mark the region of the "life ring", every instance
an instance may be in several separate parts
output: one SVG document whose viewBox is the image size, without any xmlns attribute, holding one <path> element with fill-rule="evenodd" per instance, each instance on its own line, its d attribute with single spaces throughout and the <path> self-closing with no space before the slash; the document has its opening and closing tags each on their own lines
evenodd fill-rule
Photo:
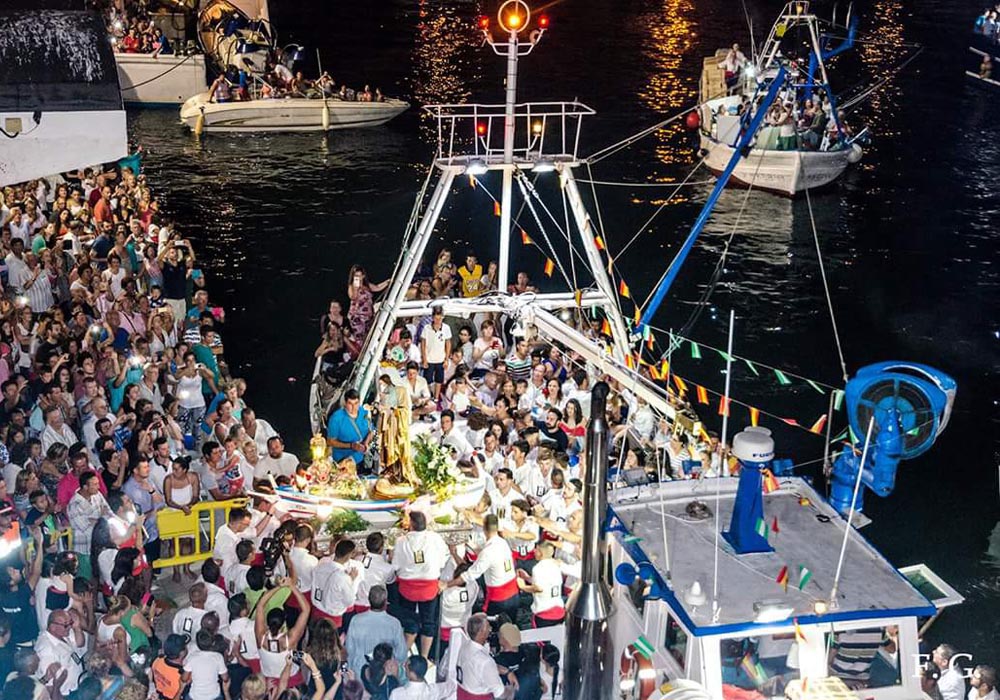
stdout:
<svg viewBox="0 0 1000 700">
<path fill-rule="evenodd" d="M 655 689 L 656 674 L 652 661 L 638 651 L 637 647 L 633 644 L 629 644 L 622 652 L 620 660 L 620 697 L 624 700 L 648 700 Z"/>
</svg>

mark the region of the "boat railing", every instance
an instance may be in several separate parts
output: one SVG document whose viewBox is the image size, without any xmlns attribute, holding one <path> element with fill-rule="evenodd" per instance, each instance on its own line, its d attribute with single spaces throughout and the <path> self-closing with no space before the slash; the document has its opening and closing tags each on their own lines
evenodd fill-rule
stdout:
<svg viewBox="0 0 1000 700">
<path fill-rule="evenodd" d="M 437 122 L 438 149 L 437 158 L 439 164 L 460 166 L 479 159 L 487 165 L 503 162 L 504 152 L 506 108 L 504 104 L 448 104 L 423 107 Z M 577 162 L 582 119 L 596 112 L 584 104 L 575 102 L 549 102 L 516 104 L 514 108 L 514 138 L 513 157 L 519 163 L 557 162 Z"/>
</svg>

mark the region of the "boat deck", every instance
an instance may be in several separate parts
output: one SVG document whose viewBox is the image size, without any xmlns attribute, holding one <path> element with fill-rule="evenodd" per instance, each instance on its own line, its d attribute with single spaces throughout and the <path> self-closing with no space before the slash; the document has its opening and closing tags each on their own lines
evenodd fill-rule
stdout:
<svg viewBox="0 0 1000 700">
<path fill-rule="evenodd" d="M 692 500 L 702 501 L 714 514 L 716 481 L 708 480 L 663 483 L 657 490 L 647 488 L 636 500 L 635 489 L 624 489 L 611 496 L 611 507 L 618 522 L 628 531 L 616 533 L 635 563 L 653 562 L 662 583 L 666 580 L 664 541 L 669 551 L 670 581 L 663 595 L 675 610 L 688 618 L 685 622 L 695 634 L 717 634 L 749 629 L 763 623 L 754 623 L 756 602 L 789 609 L 787 618 L 797 617 L 803 624 L 817 622 L 816 605 L 829 602 L 846 523 L 802 478 L 785 478 L 778 490 L 764 496 L 764 518 L 773 552 L 737 555 L 725 539 L 719 536 L 719 619 L 712 623 L 712 601 L 715 536 L 715 517 L 697 520 L 685 513 Z M 934 614 L 936 608 L 852 527 L 836 601 L 822 617 L 824 621 Z M 722 532 L 729 529 L 738 479 L 721 479 L 720 518 Z M 697 580 L 708 597 L 708 602 L 697 607 L 686 604 L 683 593 Z M 800 592 L 800 566 L 813 574 Z M 777 580 L 783 567 L 787 567 L 788 585 L 785 591 Z"/>
</svg>

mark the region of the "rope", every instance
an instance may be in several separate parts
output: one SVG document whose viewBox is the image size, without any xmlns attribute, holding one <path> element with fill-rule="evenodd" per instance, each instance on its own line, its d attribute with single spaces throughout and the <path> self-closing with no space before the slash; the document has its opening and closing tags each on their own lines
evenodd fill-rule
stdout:
<svg viewBox="0 0 1000 700">
<path fill-rule="evenodd" d="M 181 61 L 158 75 L 146 80 L 126 88 L 124 89 L 134 89 L 145 85 L 155 81 L 164 76 L 188 62 L 195 54 L 190 54 Z"/>
<path fill-rule="evenodd" d="M 525 183 L 526 179 L 521 171 L 517 171 L 517 182 L 523 198 L 536 223 L 543 238 L 551 253 L 552 259 L 569 286 L 573 284 L 553 246 L 532 202 Z M 572 260 L 572 253 L 570 257 Z"/>
<path fill-rule="evenodd" d="M 597 195 L 595 185 L 591 181 L 591 191 L 598 219 L 598 224 L 601 234 L 605 241 L 605 244 L 608 245 L 607 237 L 604 225 L 600 201 Z M 608 250 L 609 263 L 608 268 L 609 281 L 613 290 L 615 286 L 612 268 L 614 261 Z M 619 314 L 622 314 L 622 307 L 621 300 L 615 295 L 613 295 L 614 302 Z M 592 166 L 590 162 L 587 162 L 587 172 L 590 179 L 593 180 Z M 580 235 L 584 235 L 583 230 Z"/>
<path fill-rule="evenodd" d="M 808 186 L 804 188 L 810 223 L 812 230 L 823 287 L 828 309 L 843 379 L 846 384 L 848 380 L 848 374 L 830 291 L 816 226 L 813 208 L 811 202 L 810 189 Z M 805 166 L 800 149 L 797 156 L 804 175 L 805 175 Z"/>
<path fill-rule="evenodd" d="M 651 183 L 629 182 L 619 182 L 591 180 L 577 178 L 578 182 L 588 183 L 592 185 L 628 187 L 677 187 L 680 183 L 675 182 Z M 715 178 L 684 183 L 687 186 L 696 186 L 712 184 Z"/>
<path fill-rule="evenodd" d="M 924 47 L 920 47 L 915 53 L 902 63 L 893 69 L 887 76 L 859 94 L 849 99 L 839 107 L 846 112 L 862 101 L 869 95 L 887 82 L 893 79 L 910 63 L 914 60 L 925 50 Z"/>
<path fill-rule="evenodd" d="M 700 105 L 694 105 L 668 118 L 616 143 L 612 144 L 584 159 L 584 161 L 590 165 L 595 164 L 606 158 L 611 156 L 647 136 L 659 130 L 686 115 L 686 114 L 699 108 Z"/>
</svg>

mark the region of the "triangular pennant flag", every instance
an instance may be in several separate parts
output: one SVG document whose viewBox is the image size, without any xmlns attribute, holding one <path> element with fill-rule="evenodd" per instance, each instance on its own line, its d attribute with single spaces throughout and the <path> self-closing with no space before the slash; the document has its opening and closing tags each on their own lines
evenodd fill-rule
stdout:
<svg viewBox="0 0 1000 700">
<path fill-rule="evenodd" d="M 814 380 L 806 379 L 807 383 L 819 393 L 822 394 L 826 394 L 825 390 L 818 385 Z"/>
<path fill-rule="evenodd" d="M 768 532 L 768 528 L 766 523 L 762 518 L 758 518 L 755 525 L 755 530 L 758 535 L 767 540 Z"/>
<path fill-rule="evenodd" d="M 718 411 L 719 416 L 729 416 L 729 411 L 731 399 L 721 396 Z"/>
<path fill-rule="evenodd" d="M 797 618 L 793 618 L 793 624 L 794 628 L 795 640 L 797 643 L 801 643 L 805 642 L 805 636 L 798 622 Z M 804 684 L 803 687 L 804 690 Z"/>
<path fill-rule="evenodd" d="M 789 578 L 788 573 L 788 569 L 787 565 L 782 567 L 778 574 L 776 578 L 777 583 L 782 586 L 783 590 L 787 591 L 788 582 Z"/>
<path fill-rule="evenodd" d="M 602 251 L 606 249 L 604 242 L 601 236 L 595 236 L 594 241 L 597 249 Z"/>
<path fill-rule="evenodd" d="M 806 585 L 812 577 L 812 572 L 808 568 L 804 566 L 799 566 L 799 579 L 798 588 L 800 591 L 803 590 Z"/>
<path fill-rule="evenodd" d="M 502 211 L 500 202 L 496 201 L 494 203 L 494 213 L 497 217 L 501 216 Z"/>
<path fill-rule="evenodd" d="M 690 341 L 691 351 L 691 359 L 701 359 L 701 353 L 698 344 L 693 341 Z"/>
<path fill-rule="evenodd" d="M 771 531 L 776 534 L 780 533 L 780 531 L 777 517 L 775 515 L 772 520 Z"/>
<path fill-rule="evenodd" d="M 637 305 L 634 309 L 634 315 L 633 317 L 634 325 L 637 329 L 639 327 L 641 318 L 640 310 Z"/>
<path fill-rule="evenodd" d="M 678 390 L 682 394 L 687 393 L 688 389 L 685 381 L 679 376 L 675 374 L 673 377 L 674 382 Z"/>
<path fill-rule="evenodd" d="M 473 175 L 469 175 L 469 179 L 470 187 L 474 189 L 476 187 L 477 183 L 476 177 Z"/>
<path fill-rule="evenodd" d="M 647 349 L 652 352 L 654 348 L 654 338 L 651 334 L 645 341 Z"/>
<path fill-rule="evenodd" d="M 662 380 L 662 376 L 660 375 L 659 370 L 656 364 L 650 364 L 649 367 L 649 374 L 652 379 L 657 381 Z"/>
<path fill-rule="evenodd" d="M 643 538 L 638 537 L 634 535 L 627 535 L 623 538 L 623 542 L 626 544 L 641 542 Z"/>
<path fill-rule="evenodd" d="M 780 487 L 778 481 L 774 475 L 770 470 L 766 468 L 762 470 L 762 490 L 764 494 L 768 494 L 779 489 Z"/>
<path fill-rule="evenodd" d="M 749 407 L 750 419 L 752 426 L 757 427 L 759 423 L 760 411 L 759 409 L 753 407 Z"/>
<path fill-rule="evenodd" d="M 766 672 L 758 661 L 755 661 L 750 651 L 748 651 L 741 661 L 741 666 L 748 677 L 759 689 L 767 679 Z"/>
<path fill-rule="evenodd" d="M 625 360 L 626 366 L 630 369 L 635 369 L 635 361 L 633 355 L 630 353 L 626 355 Z"/>
<path fill-rule="evenodd" d="M 833 442 L 838 442 L 848 437 L 849 432 L 846 427 L 842 432 L 832 439 Z"/>
<path fill-rule="evenodd" d="M 578 289 L 574 291 L 574 298 L 576 306 L 579 308 L 582 306 L 583 291 Z"/>
<path fill-rule="evenodd" d="M 602 323 L 601 330 L 601 334 L 607 336 L 611 336 L 611 329 L 609 321 L 605 318 Z"/>
<path fill-rule="evenodd" d="M 650 326 L 647 324 L 642 326 L 642 338 L 647 341 L 651 339 L 652 333 Z"/>
<path fill-rule="evenodd" d="M 716 349 L 716 352 L 719 354 L 723 361 L 729 362 L 734 361 L 734 358 L 726 352 L 720 349 Z"/>
<path fill-rule="evenodd" d="M 791 384 L 791 380 L 779 369 L 774 369 L 775 376 L 781 385 L 787 385 Z"/>
<path fill-rule="evenodd" d="M 817 434 L 821 434 L 826 424 L 827 419 L 827 415 L 823 414 L 818 418 L 810 428 L 810 432 Z"/>
<path fill-rule="evenodd" d="M 788 418 L 782 418 L 781 420 L 785 423 L 791 426 L 799 427 L 800 425 L 796 419 Z"/>
<path fill-rule="evenodd" d="M 619 283 L 619 295 L 624 298 L 631 298 L 629 288 L 623 278 Z"/>
<path fill-rule="evenodd" d="M 709 402 L 708 394 L 706 388 L 700 385 L 696 385 L 696 391 L 697 399 L 700 404 L 708 404 Z"/>
<path fill-rule="evenodd" d="M 748 360 L 744 360 L 745 363 L 754 375 L 759 376 L 759 372 L 755 366 L 752 362 Z"/>
<path fill-rule="evenodd" d="M 644 636 L 640 636 L 634 644 L 635 649 L 647 659 L 651 659 L 655 650 L 653 646 Z"/>
<path fill-rule="evenodd" d="M 521 237 L 523 245 L 532 245 L 533 241 L 527 233 L 521 228 Z"/>
<path fill-rule="evenodd" d="M 669 367 L 669 362 L 665 359 L 661 360 L 660 372 L 661 376 L 664 380 L 668 377 L 670 368 Z"/>
<path fill-rule="evenodd" d="M 851 444 L 853 445 L 858 443 L 859 441 L 857 436 L 854 432 L 853 428 L 850 424 L 848 427 L 848 432 Z"/>
<path fill-rule="evenodd" d="M 840 410 L 842 406 L 845 393 L 842 389 L 835 389 L 833 393 L 834 393 L 834 409 L 838 411 Z"/>
<path fill-rule="evenodd" d="M 547 258 L 544 268 L 544 273 L 547 277 L 551 277 L 555 269 L 555 264 L 553 260 Z"/>
</svg>

